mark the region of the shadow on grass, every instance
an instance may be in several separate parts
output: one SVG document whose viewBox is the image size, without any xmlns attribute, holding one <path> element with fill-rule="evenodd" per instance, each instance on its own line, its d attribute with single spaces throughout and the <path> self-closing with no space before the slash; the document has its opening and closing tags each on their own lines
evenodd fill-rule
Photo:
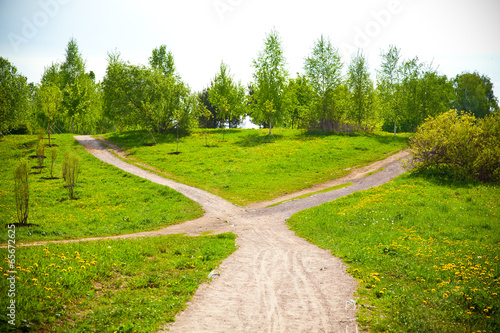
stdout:
<svg viewBox="0 0 500 333">
<path fill-rule="evenodd" d="M 415 179 L 423 179 L 437 186 L 442 186 L 447 187 L 453 189 L 470 189 L 475 187 L 479 184 L 486 185 L 490 184 L 494 186 L 499 184 L 487 183 L 482 183 L 478 181 L 462 176 L 456 175 L 452 169 L 448 167 L 443 166 L 439 168 L 424 169 L 420 170 L 414 169 L 410 172 L 409 177 Z"/>
<path fill-rule="evenodd" d="M 137 148 L 147 146 L 154 146 L 158 144 L 167 143 L 175 143 L 177 139 L 177 134 L 174 130 L 170 130 L 163 133 L 154 133 L 151 135 L 148 131 L 140 130 L 131 130 L 129 131 L 125 131 L 110 133 L 107 138 L 110 141 L 125 149 Z M 191 135 L 188 133 L 179 131 L 179 139 Z"/>
<path fill-rule="evenodd" d="M 278 140 L 281 140 L 284 136 L 280 134 L 272 134 L 270 138 L 268 134 L 266 134 L 250 132 L 250 133 L 240 140 L 233 143 L 236 145 L 242 147 L 254 147 L 259 146 L 262 144 L 272 143 Z"/>
</svg>

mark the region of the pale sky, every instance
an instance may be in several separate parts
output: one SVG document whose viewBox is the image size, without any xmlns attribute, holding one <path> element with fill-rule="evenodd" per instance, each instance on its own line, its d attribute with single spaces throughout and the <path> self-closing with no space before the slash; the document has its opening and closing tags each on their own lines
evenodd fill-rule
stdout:
<svg viewBox="0 0 500 333">
<path fill-rule="evenodd" d="M 380 67 L 380 52 L 392 44 L 401 49 L 404 58 L 419 57 L 423 62 L 433 63 L 440 73 L 452 77 L 464 71 L 477 71 L 490 77 L 493 82 L 496 96 L 500 96 L 500 0 L 346 0 L 342 1 L 310 0 L 306 1 L 256 0 L 143 0 L 137 1 L 111 0 L 0 0 L 0 55 L 10 60 L 30 82 L 39 82 L 45 66 L 64 59 L 65 48 L 70 38 L 75 37 L 86 64 L 86 71 L 94 71 L 98 80 L 102 80 L 107 66 L 107 52 L 116 50 L 121 53 L 121 58 L 135 64 L 145 64 L 153 49 L 163 44 L 173 53 L 178 72 L 194 91 L 198 91 L 207 86 L 218 71 L 221 60 L 228 64 L 235 79 L 247 85 L 252 79 L 252 61 L 263 47 L 265 36 L 274 27 L 281 36 L 290 73 L 294 78 L 297 72 L 303 73 L 304 58 L 308 56 L 314 43 L 323 33 L 342 54 L 345 71 L 356 48 L 362 48 L 369 60 L 370 70 L 375 81 L 375 70 Z"/>
</svg>

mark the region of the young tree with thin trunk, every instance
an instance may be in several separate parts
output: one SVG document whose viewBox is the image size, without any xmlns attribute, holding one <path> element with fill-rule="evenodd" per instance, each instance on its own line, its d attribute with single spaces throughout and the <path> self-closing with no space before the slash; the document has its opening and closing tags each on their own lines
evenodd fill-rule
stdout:
<svg viewBox="0 0 500 333">
<path fill-rule="evenodd" d="M 305 60 L 304 68 L 307 76 L 315 92 L 315 100 L 314 111 L 315 115 L 311 118 L 313 127 L 318 122 L 321 127 L 328 127 L 331 123 L 338 124 L 343 117 L 345 110 L 342 103 L 340 103 L 339 88 L 342 82 L 342 69 L 343 65 L 338 51 L 332 45 L 329 39 L 322 35 L 315 43 L 311 53 Z"/>
<path fill-rule="evenodd" d="M 378 85 L 377 85 L 383 108 L 384 108 L 383 113 L 385 117 L 394 121 L 394 136 L 396 136 L 397 128 L 398 123 L 402 117 L 402 112 L 400 102 L 400 68 L 399 64 L 400 56 L 400 50 L 393 45 L 391 45 L 387 51 L 381 54 L 382 59 L 381 70 L 377 71 L 378 77 Z"/>
<path fill-rule="evenodd" d="M 38 108 L 42 111 L 45 116 L 47 120 L 47 133 L 49 142 L 48 146 L 51 147 L 51 128 L 59 112 L 60 108 L 60 104 L 62 100 L 62 93 L 56 85 L 52 84 L 42 84 L 36 95 L 36 101 Z"/>
<path fill-rule="evenodd" d="M 252 98 L 256 101 L 252 105 L 253 109 L 252 116 L 254 122 L 265 122 L 269 127 L 269 136 L 272 136 L 272 126 L 280 124 L 285 118 L 286 109 L 283 105 L 283 93 L 287 83 L 288 73 L 285 68 L 286 62 L 281 39 L 277 32 L 274 28 L 266 37 L 264 48 L 253 61 L 254 72 L 253 76 L 255 81 L 253 85 L 254 91 Z"/>
<path fill-rule="evenodd" d="M 374 92 L 373 83 L 370 77 L 366 60 L 362 52 L 358 51 L 357 55 L 352 60 L 348 70 L 348 78 L 347 82 L 351 97 L 351 103 L 350 118 L 356 122 L 361 129 L 363 122 L 364 122 L 373 117 L 374 107 Z"/>
<path fill-rule="evenodd" d="M 15 186 L 15 194 L 18 224 L 27 224 L 29 213 L 29 194 L 28 171 L 28 166 L 26 161 L 22 161 L 15 170 L 14 174 Z"/>
<path fill-rule="evenodd" d="M 234 118 L 238 118 L 244 114 L 245 102 L 245 93 L 244 86 L 240 83 L 236 83 L 230 73 L 229 67 L 223 62 L 221 62 L 220 69 L 213 81 L 208 91 L 208 101 L 215 107 L 218 116 L 224 120 L 222 126 L 225 127 L 225 123 Z M 224 133 L 223 135 L 223 142 L 224 140 Z"/>
</svg>

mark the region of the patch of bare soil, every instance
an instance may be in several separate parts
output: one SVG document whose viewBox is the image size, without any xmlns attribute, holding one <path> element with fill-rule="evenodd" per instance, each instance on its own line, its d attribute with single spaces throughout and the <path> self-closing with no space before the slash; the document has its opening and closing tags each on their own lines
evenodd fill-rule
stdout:
<svg viewBox="0 0 500 333">
<path fill-rule="evenodd" d="M 202 218 L 154 231 L 109 237 L 89 238 L 84 240 L 141 237 L 179 233 L 194 235 L 210 232 L 217 233 L 232 231 L 238 235 L 237 241 L 238 249 L 221 264 L 214 280 L 200 287 L 185 311 L 177 315 L 176 322 L 163 328 L 172 332 L 357 332 L 355 301 L 353 297 L 357 282 L 345 272 L 345 267 L 340 259 L 296 236 L 284 223 L 294 213 L 355 192 L 383 184 L 404 172 L 399 160 L 409 155 L 404 151 L 365 167 L 353 170 L 349 175 L 269 202 L 256 203 L 246 207 L 239 207 L 205 191 L 178 183 L 125 162 L 115 156 L 98 141 L 90 136 L 75 136 L 77 140 L 92 154 L 103 161 L 133 174 L 172 188 L 202 205 L 206 213 Z M 274 207 L 264 208 L 271 204 L 348 182 L 354 182 L 351 186 L 337 190 L 313 195 L 304 199 L 289 201 Z M 109 143 L 106 145 L 120 156 L 127 158 L 124 153 Z"/>
</svg>

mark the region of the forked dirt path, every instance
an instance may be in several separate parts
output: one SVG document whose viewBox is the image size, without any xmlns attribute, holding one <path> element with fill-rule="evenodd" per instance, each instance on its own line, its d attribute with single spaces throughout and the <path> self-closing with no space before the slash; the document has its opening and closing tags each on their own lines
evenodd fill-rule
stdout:
<svg viewBox="0 0 500 333">
<path fill-rule="evenodd" d="M 186 310 L 177 316 L 175 323 L 163 329 L 174 332 L 357 332 L 353 295 L 357 282 L 345 272 L 345 267 L 340 259 L 297 236 L 286 226 L 285 221 L 295 213 L 358 191 L 381 185 L 404 172 L 399 160 L 407 156 L 405 151 L 363 168 L 356 169 L 348 176 L 269 202 L 240 207 L 207 192 L 162 177 L 121 160 L 106 149 L 98 140 L 88 136 L 75 136 L 77 140 L 92 154 L 103 161 L 133 174 L 172 188 L 201 204 L 206 213 L 202 218 L 159 230 L 128 235 L 84 239 L 122 238 L 182 233 L 196 235 L 206 231 L 217 233 L 231 231 L 238 235 L 237 241 L 238 249 L 219 266 L 217 278 L 199 288 Z M 304 199 L 289 201 L 273 207 L 265 208 L 271 204 L 347 182 L 354 182 L 351 186 L 337 190 L 313 195 Z M 369 176 L 369 172 L 379 171 Z"/>
</svg>

